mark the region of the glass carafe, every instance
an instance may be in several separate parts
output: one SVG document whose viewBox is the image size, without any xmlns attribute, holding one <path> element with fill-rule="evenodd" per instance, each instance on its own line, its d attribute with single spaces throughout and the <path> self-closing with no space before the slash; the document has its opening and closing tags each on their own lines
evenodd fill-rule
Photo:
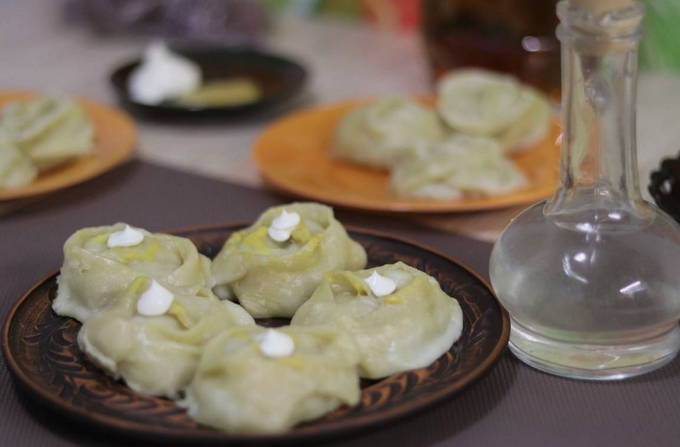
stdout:
<svg viewBox="0 0 680 447">
<path fill-rule="evenodd" d="M 561 184 L 552 199 L 534 205 L 513 219 L 494 246 L 490 266 L 491 281 L 500 300 L 509 312 L 512 320 L 510 348 L 519 359 L 541 370 L 563 376 L 586 379 L 622 379 L 656 369 L 673 359 L 680 347 L 680 226 L 668 216 L 641 198 L 637 176 L 635 106 L 638 44 L 641 36 L 640 24 L 645 9 L 631 0 L 622 8 L 597 11 L 586 9 L 584 0 L 559 2 L 557 11 L 561 21 L 557 33 L 562 45 L 563 121 Z"/>
</svg>

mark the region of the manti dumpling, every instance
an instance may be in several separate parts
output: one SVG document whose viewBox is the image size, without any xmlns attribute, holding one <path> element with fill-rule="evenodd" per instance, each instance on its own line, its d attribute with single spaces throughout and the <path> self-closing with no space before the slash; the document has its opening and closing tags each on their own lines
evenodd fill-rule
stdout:
<svg viewBox="0 0 680 447">
<path fill-rule="evenodd" d="M 187 386 L 192 378 L 206 342 L 224 330 L 238 326 L 254 326 L 254 320 L 237 304 L 227 301 L 221 301 L 208 291 L 202 295 L 185 295 L 173 293 L 147 276 L 139 276 L 130 284 L 125 293 L 113 306 L 92 316 L 85 322 L 78 335 L 78 346 L 92 361 L 116 379 L 123 378 L 130 388 L 143 393 L 174 398 L 180 390 Z"/>
<path fill-rule="evenodd" d="M 203 289 L 211 289 L 210 270 L 210 260 L 199 253 L 193 243 L 189 239 L 160 233 L 152 234 L 145 230 L 132 227 L 122 222 L 111 226 L 92 227 L 81 229 L 68 238 L 64 246 L 64 261 L 58 281 L 58 291 L 52 307 L 57 314 L 76 318 L 82 322 L 86 321 L 92 313 L 105 309 L 116 301 L 139 275 L 149 276 L 168 288 L 189 295 L 196 294 Z"/>
<path fill-rule="evenodd" d="M 345 331 L 353 336 L 359 348 L 361 358 L 359 372 L 362 377 L 377 379 L 398 372 L 427 366 L 448 350 L 459 337 L 463 326 L 462 313 L 458 302 L 444 293 L 434 278 L 401 262 L 354 272 L 347 271 L 328 273 L 313 295 L 295 314 L 290 325 L 294 327 L 307 326 L 336 328 Z"/>
<path fill-rule="evenodd" d="M 275 329 L 253 327 L 230 330 L 216 337 L 206 347 L 193 380 L 186 391 L 186 399 L 179 404 L 188 408 L 189 415 L 200 423 L 230 432 L 263 433 L 282 431 L 300 422 L 317 418 L 343 405 L 355 405 L 360 397 L 359 379 L 357 373 L 358 354 L 353 340 L 346 334 L 335 330 L 320 328 L 286 327 Z"/>
<path fill-rule="evenodd" d="M 4 133 L 19 149 L 29 156 L 38 169 L 43 170 L 60 164 L 66 161 L 89 152 L 93 146 L 94 136 L 94 130 L 92 124 L 85 113 L 77 103 L 69 98 L 53 95 L 47 95 L 23 102 L 15 102 L 5 105 L 0 112 L 0 132 Z"/>
<path fill-rule="evenodd" d="M 332 144 L 332 156 L 377 168 L 389 169 L 400 152 L 409 145 L 422 140 L 428 141 L 442 139 L 445 134 L 444 128 L 437 115 L 435 110 L 415 101 L 396 97 L 389 97 L 361 106 L 347 114 L 338 125 Z"/>
<path fill-rule="evenodd" d="M 503 150 L 497 141 L 487 137 L 458 134 L 453 136 L 442 142 L 430 144 L 420 151 L 414 151 L 411 155 L 402 157 L 397 164 L 391 174 L 390 185 L 392 191 L 396 196 L 401 196 L 448 200 L 458 199 L 468 196 L 479 196 L 503 194 L 525 187 L 527 183 L 525 176 L 511 161 L 505 158 Z"/>
<path fill-rule="evenodd" d="M 222 298 L 237 299 L 246 310 L 256 318 L 279 317 L 291 317 L 302 303 L 309 298 L 325 272 L 340 269 L 360 269 L 366 265 L 366 254 L 364 248 L 349 237 L 342 224 L 335 219 L 332 208 L 314 203 L 294 203 L 267 209 L 252 226 L 232 234 L 212 263 L 212 272 L 215 285 L 215 293 Z"/>
<path fill-rule="evenodd" d="M 511 153 L 520 151 L 533 145 L 545 139 L 549 132 L 552 116 L 552 112 L 549 101 L 535 90 L 529 88 L 531 98 L 531 103 L 528 109 L 509 127 L 496 135 L 497 140 L 501 143 L 506 153 Z"/>
<path fill-rule="evenodd" d="M 507 152 L 513 152 L 527 147 L 545 138 L 550 128 L 551 110 L 548 100 L 536 90 L 519 82 L 513 77 L 479 69 L 461 69 L 444 76 L 438 83 L 438 110 L 444 121 L 456 132 L 492 137 L 498 140 Z"/>
<path fill-rule="evenodd" d="M 12 188 L 29 184 L 37 177 L 37 170 L 29 158 L 12 143 L 9 140 L 5 135 L 0 132 L 0 189 L 5 188 Z"/>
</svg>

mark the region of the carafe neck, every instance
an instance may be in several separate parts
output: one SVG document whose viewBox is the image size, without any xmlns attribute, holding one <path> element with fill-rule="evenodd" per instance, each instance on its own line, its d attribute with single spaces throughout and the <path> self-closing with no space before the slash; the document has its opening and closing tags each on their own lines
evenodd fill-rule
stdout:
<svg viewBox="0 0 680 447">
<path fill-rule="evenodd" d="M 640 196 L 636 152 L 636 117 L 635 113 L 638 45 L 641 35 L 640 23 L 645 9 L 639 4 L 632 2 L 627 7 L 597 13 L 580 6 L 578 2 L 562 1 L 557 7 L 561 22 L 557 31 L 562 47 L 562 99 L 563 123 L 561 177 L 561 185 L 545 209 L 547 215 L 583 214 L 587 210 L 617 210 L 636 215 L 643 213 L 643 202 Z"/>
</svg>

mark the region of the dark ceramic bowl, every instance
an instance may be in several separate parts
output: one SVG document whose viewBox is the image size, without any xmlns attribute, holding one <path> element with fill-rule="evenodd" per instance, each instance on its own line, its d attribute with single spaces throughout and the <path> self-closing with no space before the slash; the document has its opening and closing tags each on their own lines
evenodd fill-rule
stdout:
<svg viewBox="0 0 680 447">
<path fill-rule="evenodd" d="M 167 102 L 156 105 L 143 104 L 134 100 L 129 94 L 127 86 L 130 75 L 140 63 L 139 59 L 127 63 L 116 69 L 111 75 L 110 80 L 122 104 L 134 113 L 150 117 L 204 118 L 209 117 L 233 117 L 274 108 L 281 105 L 300 93 L 307 77 L 307 72 L 300 64 L 275 55 L 251 49 L 196 47 L 171 48 L 172 50 L 197 63 L 201 68 L 204 81 L 236 77 L 248 78 L 257 84 L 263 94 L 257 101 L 236 105 L 213 107 L 193 107 Z"/>
<path fill-rule="evenodd" d="M 650 180 L 649 191 L 658 206 L 680 223 L 680 154 L 675 158 L 669 158 L 662 161 L 660 168 L 656 171 L 652 172 Z"/>
</svg>

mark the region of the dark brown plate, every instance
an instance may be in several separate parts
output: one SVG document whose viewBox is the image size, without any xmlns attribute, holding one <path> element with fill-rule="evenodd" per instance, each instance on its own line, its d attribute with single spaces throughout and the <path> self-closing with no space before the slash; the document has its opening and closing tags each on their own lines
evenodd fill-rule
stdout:
<svg viewBox="0 0 680 447">
<path fill-rule="evenodd" d="M 281 105 L 301 92 L 307 77 L 307 72 L 301 64 L 287 58 L 253 49 L 195 46 L 191 47 L 172 48 L 178 53 L 191 60 L 200 66 L 204 81 L 238 77 L 247 78 L 257 84 L 263 94 L 255 101 L 242 104 L 219 106 L 188 106 L 167 102 L 156 105 L 150 105 L 137 102 L 129 95 L 127 86 L 130 75 L 140 63 L 139 59 L 127 63 L 116 69 L 111 75 L 111 82 L 123 105 L 133 112 L 146 117 L 195 119 L 235 117 L 271 109 Z"/>
<path fill-rule="evenodd" d="M 427 368 L 395 374 L 385 379 L 364 384 L 360 403 L 353 407 L 343 407 L 317 420 L 276 435 L 233 435 L 201 426 L 193 421 L 172 401 L 136 393 L 122 383 L 111 379 L 89 362 L 77 347 L 76 338 L 80 324 L 74 320 L 58 316 L 51 311 L 51 303 L 56 291 L 56 272 L 39 282 L 20 299 L 11 310 L 3 329 L 3 350 L 7 364 L 19 383 L 38 398 L 66 414 L 120 433 L 160 441 L 225 442 L 293 442 L 338 435 L 389 422 L 421 410 L 458 392 L 485 373 L 494 363 L 507 343 L 510 328 L 508 316 L 494 296 L 489 285 L 475 273 L 447 256 L 409 241 L 370 231 L 350 228 L 350 235 L 366 248 L 370 266 L 402 261 L 435 277 L 446 293 L 457 298 L 464 313 L 464 329 L 461 337 L 450 350 Z M 215 256 L 228 236 L 244 225 L 218 225 L 176 232 L 193 240 L 201 252 L 210 257 Z"/>
</svg>

